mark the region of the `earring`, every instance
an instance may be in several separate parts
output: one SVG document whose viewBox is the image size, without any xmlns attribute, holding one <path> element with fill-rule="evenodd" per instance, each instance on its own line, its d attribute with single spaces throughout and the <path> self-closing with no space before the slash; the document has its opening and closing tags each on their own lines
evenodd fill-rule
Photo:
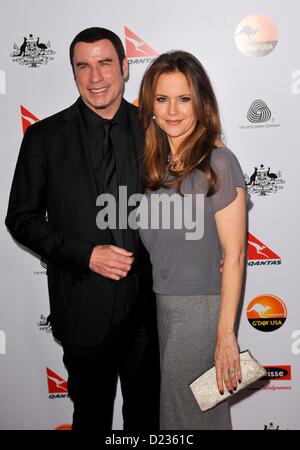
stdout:
<svg viewBox="0 0 300 450">
<path fill-rule="evenodd" d="M 155 114 L 153 114 L 152 119 L 155 120 L 156 118 Z"/>
</svg>

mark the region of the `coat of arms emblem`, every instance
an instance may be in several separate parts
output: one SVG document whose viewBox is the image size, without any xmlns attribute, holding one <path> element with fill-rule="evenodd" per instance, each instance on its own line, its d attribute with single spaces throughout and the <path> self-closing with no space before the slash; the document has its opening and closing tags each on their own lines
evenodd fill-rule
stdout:
<svg viewBox="0 0 300 450">
<path fill-rule="evenodd" d="M 56 53 L 51 47 L 50 41 L 44 43 L 40 41 L 40 37 L 34 38 L 33 34 L 29 34 L 29 36 L 23 38 L 23 42 L 19 46 L 15 43 L 13 47 L 13 52 L 9 55 L 12 57 L 13 61 L 32 68 L 36 68 L 43 64 L 45 65 L 50 61 L 54 59 L 53 56 Z"/>
<path fill-rule="evenodd" d="M 262 163 L 259 167 L 255 167 L 253 173 L 249 176 L 245 173 L 245 179 L 248 191 L 252 194 L 256 194 L 260 196 L 266 196 L 277 192 L 282 189 L 285 182 L 281 177 L 281 172 L 270 172 L 270 167 L 266 168 Z"/>
</svg>

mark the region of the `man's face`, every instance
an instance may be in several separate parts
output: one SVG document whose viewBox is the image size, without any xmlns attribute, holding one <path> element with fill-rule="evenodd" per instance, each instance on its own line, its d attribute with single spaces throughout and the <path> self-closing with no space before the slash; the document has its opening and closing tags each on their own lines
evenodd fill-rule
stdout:
<svg viewBox="0 0 300 450">
<path fill-rule="evenodd" d="M 122 64 L 123 72 L 122 76 L 118 55 L 112 43 L 108 39 L 104 39 L 91 43 L 80 42 L 76 44 L 74 49 L 73 64 L 76 84 L 81 97 L 88 107 L 101 116 L 107 119 L 111 119 L 115 114 L 119 107 L 123 95 L 124 87 L 124 81 L 128 75 L 128 63 L 125 57 Z"/>
</svg>

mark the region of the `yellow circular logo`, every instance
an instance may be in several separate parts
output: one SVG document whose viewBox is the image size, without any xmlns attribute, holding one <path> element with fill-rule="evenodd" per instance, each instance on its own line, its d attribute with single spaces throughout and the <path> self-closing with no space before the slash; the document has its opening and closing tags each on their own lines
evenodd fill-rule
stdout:
<svg viewBox="0 0 300 450">
<path fill-rule="evenodd" d="M 240 52 L 247 56 L 254 56 L 259 57 L 266 56 L 274 50 L 278 41 L 278 31 L 277 27 L 270 18 L 260 14 L 251 14 L 246 17 L 240 22 L 235 31 L 235 43 Z"/>
<path fill-rule="evenodd" d="M 256 329 L 260 331 L 267 332 L 271 332 L 281 327 L 285 323 L 287 316 L 287 309 L 285 304 L 282 299 L 272 294 L 263 294 L 254 298 L 249 304 L 247 310 L 247 317 L 250 324 Z"/>
</svg>

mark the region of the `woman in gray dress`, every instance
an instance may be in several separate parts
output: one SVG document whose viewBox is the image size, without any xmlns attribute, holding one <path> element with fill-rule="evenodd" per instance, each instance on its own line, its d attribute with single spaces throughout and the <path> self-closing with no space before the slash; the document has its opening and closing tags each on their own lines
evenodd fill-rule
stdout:
<svg viewBox="0 0 300 450">
<path fill-rule="evenodd" d="M 217 103 L 210 81 L 200 62 L 191 54 L 181 51 L 174 51 L 159 56 L 146 71 L 141 85 L 139 102 L 141 118 L 145 129 L 145 155 L 144 159 L 145 193 L 141 205 L 140 236 L 150 255 L 153 269 L 153 288 L 156 293 L 161 367 L 161 392 L 160 417 L 161 429 L 177 430 L 198 429 L 232 429 L 228 402 L 224 402 L 208 412 L 201 412 L 189 387 L 190 383 L 215 363 L 216 367 L 216 382 L 221 395 L 226 388 L 232 394 L 242 377 L 235 326 L 244 269 L 246 208 L 246 190 L 242 171 L 235 155 L 222 145 L 220 122 Z M 223 259 L 223 270 L 219 269 Z"/>
</svg>

